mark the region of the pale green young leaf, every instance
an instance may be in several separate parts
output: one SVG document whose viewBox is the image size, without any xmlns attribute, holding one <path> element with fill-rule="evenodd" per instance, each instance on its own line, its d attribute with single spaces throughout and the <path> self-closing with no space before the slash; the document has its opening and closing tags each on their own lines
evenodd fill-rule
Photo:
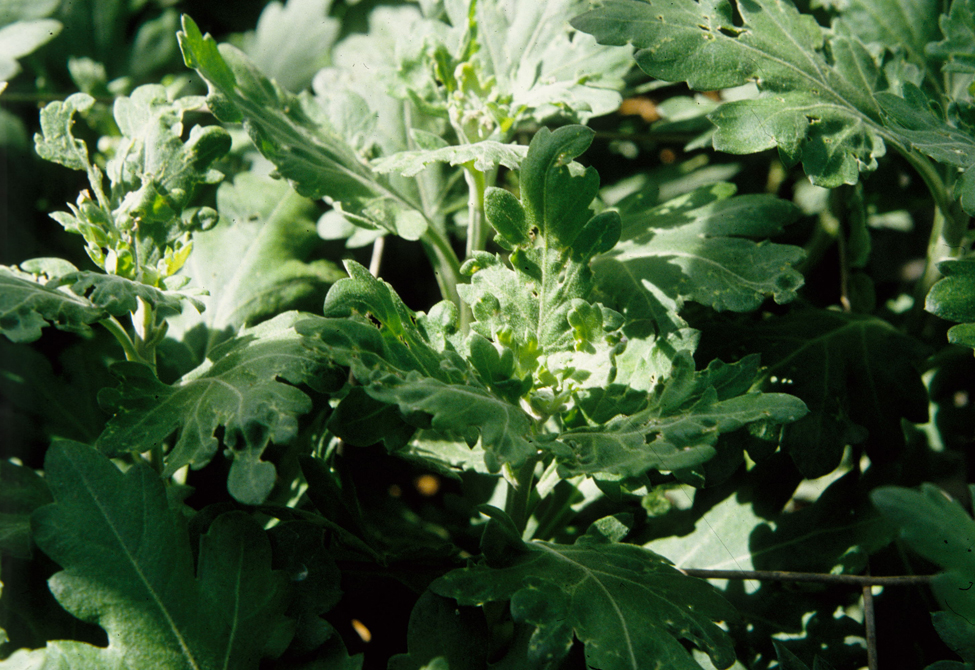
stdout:
<svg viewBox="0 0 975 670">
<path fill-rule="evenodd" d="M 872 171 L 885 151 L 883 119 L 873 92 L 887 88 L 883 73 L 862 43 L 850 35 L 833 34 L 830 39 L 811 15 L 803 15 L 786 0 L 763 0 L 734 6 L 741 16 L 741 26 L 731 4 L 725 0 L 700 2 L 644 2 L 636 0 L 609 0 L 606 4 L 573 20 L 573 25 L 596 36 L 599 43 L 637 46 L 636 61 L 645 72 L 665 81 L 685 81 L 695 90 L 712 90 L 754 82 L 762 92 L 758 99 L 726 102 L 709 117 L 717 127 L 713 139 L 714 148 L 732 153 L 750 153 L 776 147 L 788 163 L 800 162 L 814 183 L 828 187 L 856 183 L 860 172 Z"/>
<path fill-rule="evenodd" d="M 927 50 L 928 54 L 945 61 L 945 71 L 950 72 L 975 73 L 975 3 L 971 0 L 955 0 L 951 5 L 949 13 L 940 15 L 939 22 L 945 39 L 928 46 Z"/>
<path fill-rule="evenodd" d="M 791 302 L 804 279 L 794 267 L 805 255 L 800 247 L 771 243 L 766 240 L 799 218 L 799 210 L 789 202 L 766 195 L 734 196 L 735 186 L 717 182 L 659 205 L 647 207 L 645 194 L 638 192 L 618 203 L 623 227 L 620 244 L 593 262 L 598 288 L 626 315 L 663 317 L 664 321 L 688 299 L 720 310 L 747 311 L 755 309 L 769 296 L 778 303 Z"/>
<path fill-rule="evenodd" d="M 169 508 L 163 483 L 153 470 L 144 464 L 136 465 L 123 474 L 110 460 L 89 447 L 73 443 L 58 443 L 47 453 L 45 471 L 55 502 L 36 511 L 31 522 L 38 546 L 63 568 L 49 583 L 59 602 L 73 615 L 104 627 L 111 641 L 110 650 L 120 657 L 116 666 L 186 669 L 257 668 L 269 632 L 284 613 L 286 588 L 283 577 L 271 571 L 271 548 L 263 530 L 245 514 L 236 512 L 219 516 L 201 539 L 198 568 L 194 570 L 189 539 L 182 518 Z"/>
<path fill-rule="evenodd" d="M 388 186 L 332 127 L 322 106 L 309 95 L 295 96 L 283 90 L 259 71 L 242 52 L 229 45 L 218 46 L 211 36 L 204 37 L 192 20 L 185 15 L 179 39 L 187 65 L 197 70 L 210 86 L 208 104 L 219 119 L 228 123 L 242 122 L 255 145 L 300 194 L 313 199 L 327 197 L 342 205 L 345 214 L 361 225 L 386 229 L 408 239 L 419 239 L 426 227 L 426 220 L 416 208 Z"/>
<path fill-rule="evenodd" d="M 727 668 L 736 657 L 729 637 L 713 621 L 736 619 L 735 610 L 704 582 L 680 574 L 665 558 L 637 546 L 617 543 L 596 532 L 588 533 L 571 546 L 539 542 L 521 543 L 516 536 L 507 540 L 512 545 L 495 561 L 453 571 L 431 584 L 433 592 L 456 599 L 462 606 L 510 600 L 512 617 L 535 627 L 528 650 L 529 659 L 536 664 L 557 661 L 567 652 L 574 636 L 584 644 L 587 665 L 607 670 L 638 670 L 650 664 L 684 670 L 700 669 L 681 641 L 686 641 L 706 651 L 716 667 Z"/>
<path fill-rule="evenodd" d="M 32 650 L 21 649 L 16 651 L 0 663 L 0 669 L 5 670 L 135 670 L 135 668 L 127 663 L 123 653 L 116 649 L 98 647 L 85 643 L 66 640 L 49 641 L 44 648 Z"/>
<path fill-rule="evenodd" d="M 483 69 L 482 79 L 494 76 L 498 103 L 508 109 L 506 116 L 514 120 L 516 126 L 523 120 L 543 121 L 555 116 L 574 122 L 584 123 L 590 118 L 615 111 L 620 103 L 624 77 L 631 67 L 630 50 L 608 48 L 599 45 L 590 37 L 573 31 L 567 20 L 589 6 L 584 0 L 558 0 L 542 3 L 526 3 L 515 0 L 495 0 L 491 2 L 478 2 L 474 9 L 477 44 L 481 47 L 472 57 Z M 461 22 L 454 18 L 455 27 Z"/>
<path fill-rule="evenodd" d="M 50 103 L 43 108 L 40 115 L 41 133 L 36 134 L 34 138 L 36 151 L 41 158 L 58 163 L 72 169 L 85 171 L 91 167 L 87 147 L 83 141 L 75 138 L 71 130 L 76 112 L 83 114 L 92 108 L 95 101 L 93 97 L 84 93 L 74 93 L 63 101 L 57 101 Z"/>
<path fill-rule="evenodd" d="M 518 169 L 528 148 L 520 145 L 506 144 L 491 140 L 485 140 L 480 142 L 455 146 L 447 146 L 435 149 L 399 152 L 375 161 L 372 166 L 377 172 L 384 173 L 396 172 L 406 177 L 413 177 L 432 163 L 447 163 L 454 166 L 472 163 L 474 168 L 482 172 L 487 172 L 501 165 L 510 169 Z"/>
<path fill-rule="evenodd" d="M 971 621 L 975 615 L 975 596 L 970 591 L 971 576 L 975 573 L 975 523 L 959 504 L 933 484 L 924 484 L 919 491 L 897 487 L 882 487 L 873 492 L 870 498 L 885 517 L 900 530 L 901 537 L 917 553 L 945 569 L 934 581 L 933 588 L 943 605 L 955 614 Z"/>
<path fill-rule="evenodd" d="M 528 439 L 531 420 L 521 408 L 494 394 L 447 340 L 438 348 L 428 335 L 436 333 L 435 321 L 437 310 L 428 315 L 414 313 L 406 307 L 388 284 L 371 276 L 364 267 L 351 261 L 345 263 L 351 277 L 338 281 L 330 290 L 325 303 L 325 318 L 310 319 L 299 324 L 297 329 L 305 338 L 306 345 L 340 365 L 349 367 L 357 382 L 372 399 L 397 408 L 403 416 L 428 416 L 431 427 L 441 434 L 465 440 L 472 446 L 480 439 L 490 459 L 489 465 L 494 471 L 503 463 L 519 464 L 535 452 Z M 379 329 L 362 317 L 367 314 L 382 324 Z"/>
<path fill-rule="evenodd" d="M 146 366 L 125 361 L 111 367 L 122 383 L 117 389 L 104 389 L 99 395 L 100 403 L 114 414 L 96 444 L 106 453 L 143 452 L 162 445 L 177 429 L 180 434 L 166 458 L 165 473 L 170 474 L 184 466 L 202 467 L 214 457 L 220 443 L 214 432 L 224 426 L 223 442 L 235 457 L 231 472 L 231 493 L 239 500 L 253 504 L 261 503 L 274 485 L 274 466 L 258 459 L 269 443 L 286 444 L 296 437 L 298 430 L 297 416 L 310 411 L 313 401 L 294 384 L 304 383 L 323 390 L 332 380 L 331 363 L 304 347 L 292 326 L 300 317 L 292 311 L 240 332 L 236 337 L 212 349 L 206 362 L 173 385 L 161 383 Z"/>
<path fill-rule="evenodd" d="M 38 19 L 34 20 L 24 20 L 0 27 L 0 81 L 6 81 L 11 79 L 19 73 L 21 68 L 17 60 L 35 51 L 60 33 L 62 25 L 59 21 L 51 19 Z"/>
<path fill-rule="evenodd" d="M 323 298 L 328 286 L 344 275 L 334 264 L 325 260 L 310 260 L 320 242 L 315 230 L 313 203 L 295 193 L 287 183 L 246 172 L 239 174 L 232 183 L 222 184 L 217 193 L 217 207 L 222 220 L 211 230 L 194 235 L 194 250 L 183 271 L 209 292 L 203 300 L 207 308 L 203 318 L 209 328 L 220 331 L 230 326 L 233 330 L 295 307 L 309 307 Z"/>
<path fill-rule="evenodd" d="M 276 1 L 268 4 L 261 13 L 254 32 L 245 34 L 240 48 L 254 61 L 257 67 L 285 90 L 297 92 L 308 87 L 317 71 L 328 64 L 331 48 L 339 35 L 340 21 L 328 16 L 332 0 L 287 0 L 284 4 Z"/>
<path fill-rule="evenodd" d="M 962 324 L 952 327 L 948 332 L 949 342 L 975 348 L 975 306 L 971 300 L 975 292 L 975 261 L 965 260 L 940 262 L 938 269 L 945 276 L 933 286 L 926 297 L 925 310 L 950 321 L 963 322 Z"/>
<path fill-rule="evenodd" d="M 546 354 L 578 348 L 568 314 L 588 298 L 592 288 L 591 258 L 612 248 L 619 236 L 619 218 L 613 211 L 594 216 L 589 207 L 598 192 L 599 177 L 591 167 L 581 175 L 571 175 L 567 164 L 586 150 L 592 140 L 593 131 L 581 126 L 567 126 L 553 132 L 543 128 L 534 137 L 521 169 L 521 201 L 496 189 L 486 193 L 485 211 L 489 222 L 499 233 L 499 240 L 515 248 L 510 257 L 510 267 L 496 255 L 481 253 L 468 260 L 461 271 L 473 276 L 470 284 L 459 288 L 460 295 L 471 307 L 476 320 L 473 329 L 488 340 L 502 339 L 520 358 L 536 348 Z"/>
</svg>

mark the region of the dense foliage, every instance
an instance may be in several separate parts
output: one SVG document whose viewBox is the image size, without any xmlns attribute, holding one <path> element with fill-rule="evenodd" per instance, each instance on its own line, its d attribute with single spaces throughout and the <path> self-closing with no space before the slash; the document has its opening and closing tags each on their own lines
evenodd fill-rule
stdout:
<svg viewBox="0 0 975 670">
<path fill-rule="evenodd" d="M 4 421 L 0 487 L 0 668 L 517 670 L 528 669 L 975 667 L 975 523 L 972 519 L 975 267 L 970 255 L 975 189 L 975 1 L 605 0 L 427 0 L 402 4 L 316 0 L 197 4 L 152 0 L 0 1 L 0 146 L 5 157 L 7 231 L 0 270 L 0 390 Z"/>
</svg>

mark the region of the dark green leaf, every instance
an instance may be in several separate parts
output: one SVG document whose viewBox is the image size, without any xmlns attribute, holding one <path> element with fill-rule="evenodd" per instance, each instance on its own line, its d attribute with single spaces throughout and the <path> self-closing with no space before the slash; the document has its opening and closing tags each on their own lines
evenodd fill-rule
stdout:
<svg viewBox="0 0 975 670">
<path fill-rule="evenodd" d="M 961 657 L 966 663 L 971 664 L 975 663 L 975 625 L 958 615 L 948 612 L 932 612 L 932 623 L 945 644 Z"/>
<path fill-rule="evenodd" d="M 935 283 L 926 297 L 925 310 L 951 321 L 967 322 L 949 329 L 948 336 L 950 342 L 975 348 L 975 310 L 975 261 L 969 260 L 944 261 L 937 266 L 944 278 Z"/>
<path fill-rule="evenodd" d="M 128 362 L 115 364 L 113 371 L 122 381 L 120 388 L 103 390 L 98 399 L 114 415 L 96 444 L 107 453 L 142 452 L 161 445 L 178 428 L 180 436 L 166 458 L 166 474 L 171 474 L 186 464 L 201 468 L 215 456 L 219 443 L 214 431 L 224 425 L 224 443 L 233 449 L 234 463 L 230 473 L 232 494 L 239 500 L 253 504 L 263 502 L 275 480 L 273 466 L 258 459 L 268 443 L 287 444 L 298 434 L 297 416 L 311 410 L 312 400 L 301 390 L 283 381 L 324 389 L 334 372 L 328 363 L 303 346 L 291 325 L 300 317 L 292 311 L 239 333 L 235 338 L 215 348 L 204 364 L 171 386 L 160 382 L 146 366 Z"/>
<path fill-rule="evenodd" d="M 34 510 L 52 501 L 51 495 L 45 482 L 36 472 L 24 466 L 8 461 L 0 461 L 0 553 L 28 559 L 32 553 L 32 542 L 30 532 L 30 516 Z"/>
<path fill-rule="evenodd" d="M 188 537 L 181 519 L 169 508 L 162 482 L 147 465 L 136 465 L 123 475 L 111 461 L 88 447 L 65 442 L 51 447 L 44 466 L 55 503 L 34 512 L 33 529 L 37 544 L 64 569 L 51 579 L 51 588 L 62 605 L 77 617 L 103 625 L 113 642 L 107 654 L 120 656 L 127 666 L 182 669 L 257 668 L 270 628 L 284 612 L 286 590 L 281 576 L 272 572 L 270 546 L 261 527 L 241 512 L 219 516 L 201 540 L 198 569 L 194 572 Z"/>
<path fill-rule="evenodd" d="M 945 570 L 933 581 L 933 589 L 941 601 L 952 613 L 971 621 L 975 616 L 975 592 L 971 592 L 972 576 L 975 572 L 975 523 L 965 511 L 943 491 L 932 484 L 924 484 L 919 491 L 897 487 L 885 487 L 875 490 L 870 496 L 872 501 L 889 521 L 899 528 L 901 536 L 911 548 L 927 559 L 939 565 Z"/>
<path fill-rule="evenodd" d="M 651 663 L 662 667 L 693 670 L 699 667 L 679 640 L 685 640 L 705 650 L 717 668 L 726 668 L 734 662 L 735 656 L 730 639 L 712 621 L 735 619 L 735 611 L 704 582 L 682 575 L 660 556 L 636 546 L 617 543 L 585 535 L 572 546 L 537 542 L 523 544 L 520 552 L 508 552 L 502 564 L 481 565 L 453 571 L 432 584 L 433 592 L 457 599 L 461 605 L 511 600 L 512 616 L 535 626 L 528 653 L 533 664 L 556 660 L 566 653 L 572 634 L 585 644 L 586 663 L 601 670 L 640 669 Z"/>
<path fill-rule="evenodd" d="M 780 442 L 806 477 L 814 478 L 832 471 L 839 464 L 845 443 L 864 443 L 871 458 L 876 462 L 890 462 L 903 448 L 906 442 L 900 421 L 925 422 L 927 415 L 927 395 L 917 368 L 925 353 L 920 343 L 902 334 L 885 321 L 872 317 L 827 310 L 804 309 L 767 321 L 746 320 L 738 324 L 722 323 L 706 335 L 704 342 L 726 354 L 740 355 L 744 351 L 760 353 L 764 369 L 762 376 L 766 390 L 787 392 L 800 398 L 809 407 L 809 415 L 782 428 Z"/>
</svg>

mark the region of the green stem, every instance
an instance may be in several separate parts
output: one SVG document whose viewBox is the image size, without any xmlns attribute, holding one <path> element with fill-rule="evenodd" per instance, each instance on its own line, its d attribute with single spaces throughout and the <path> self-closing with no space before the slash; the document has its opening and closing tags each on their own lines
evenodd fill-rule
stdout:
<svg viewBox="0 0 975 670">
<path fill-rule="evenodd" d="M 460 272 L 460 262 L 445 235 L 432 225 L 429 225 L 421 238 L 421 242 L 434 268 L 438 285 L 443 298 L 460 305 L 460 300 L 456 288 L 462 279 Z"/>
<path fill-rule="evenodd" d="M 113 335 L 122 347 L 125 353 L 127 361 L 144 362 L 136 349 L 135 344 L 121 325 L 114 317 L 110 316 L 98 322 L 103 326 Z"/>
<path fill-rule="evenodd" d="M 524 533 L 530 514 L 529 507 L 532 494 L 534 490 L 534 474 L 537 458 L 531 458 L 514 472 L 513 482 L 509 478 L 505 504 L 505 511 L 513 521 L 519 532 Z"/>
<path fill-rule="evenodd" d="M 484 173 L 474 168 L 472 163 L 464 166 L 464 174 L 468 187 L 469 194 L 468 203 L 468 211 L 469 217 L 467 238 L 466 257 L 471 258 L 475 252 L 484 249 L 486 242 L 486 233 L 484 217 L 484 197 L 486 189 L 486 178 Z"/>
</svg>

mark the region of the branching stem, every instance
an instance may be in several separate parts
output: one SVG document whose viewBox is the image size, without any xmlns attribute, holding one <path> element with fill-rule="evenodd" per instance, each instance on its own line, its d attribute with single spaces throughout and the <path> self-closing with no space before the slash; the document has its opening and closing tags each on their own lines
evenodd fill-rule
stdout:
<svg viewBox="0 0 975 670">
<path fill-rule="evenodd" d="M 708 579 L 725 579 L 794 582 L 806 582 L 864 587 L 865 586 L 922 586 L 930 584 L 935 575 L 886 576 L 858 575 L 838 575 L 822 573 L 811 573 L 784 571 L 752 571 L 730 570 L 686 569 L 680 569 L 685 575 Z"/>
</svg>

